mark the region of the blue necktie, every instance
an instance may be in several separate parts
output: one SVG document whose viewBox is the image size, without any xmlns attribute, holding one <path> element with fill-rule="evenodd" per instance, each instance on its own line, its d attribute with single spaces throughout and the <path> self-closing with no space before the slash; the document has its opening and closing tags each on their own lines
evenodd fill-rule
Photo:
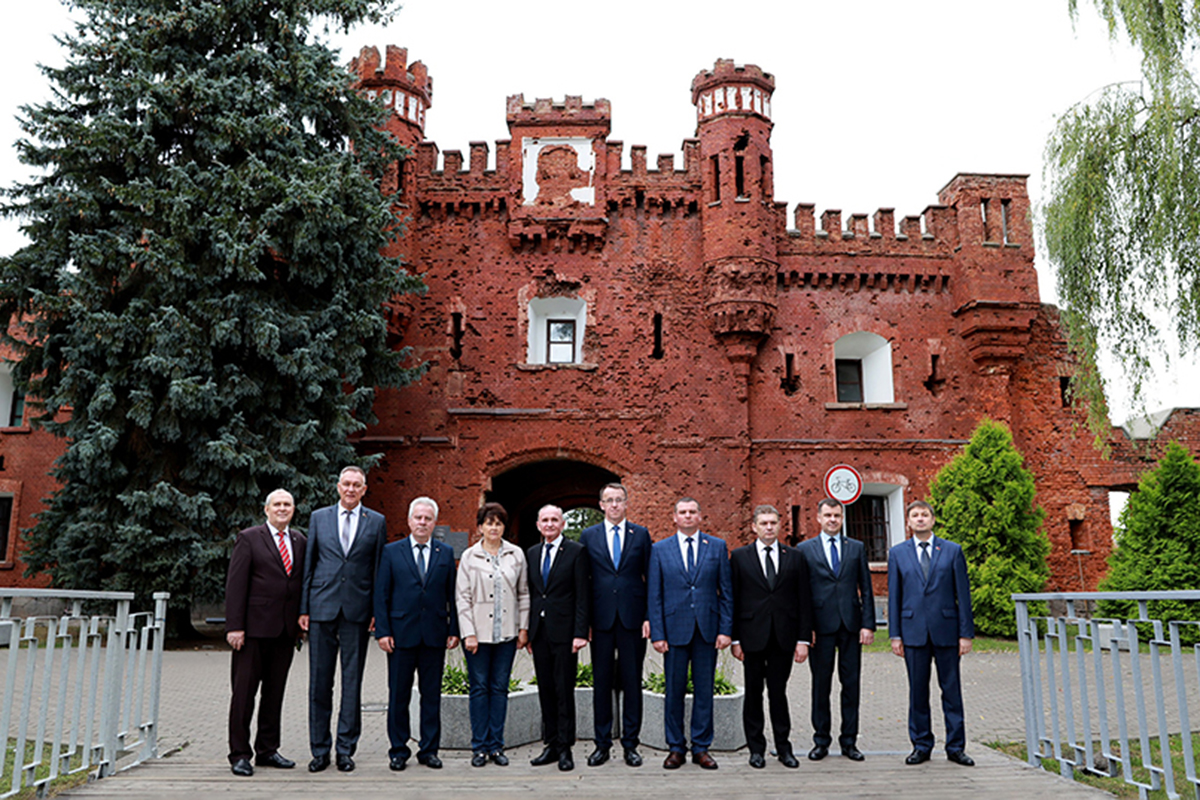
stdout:
<svg viewBox="0 0 1200 800">
<path fill-rule="evenodd" d="M 426 545 L 424 544 L 418 543 L 418 557 L 417 561 L 419 576 L 423 584 L 426 576 L 426 562 L 424 552 Z"/>
<path fill-rule="evenodd" d="M 551 556 L 553 545 L 545 545 L 545 556 L 542 568 L 542 572 L 543 588 L 547 583 L 551 565 Z"/>
<path fill-rule="evenodd" d="M 693 575 L 695 566 L 694 559 L 693 538 L 688 536 L 686 540 L 687 546 L 687 569 L 689 576 Z"/>
<path fill-rule="evenodd" d="M 614 567 L 620 566 L 619 565 L 621 554 L 621 544 L 619 534 L 619 526 L 614 525 L 612 529 L 613 534 L 612 541 L 612 558 Z"/>
<path fill-rule="evenodd" d="M 832 571 L 836 574 L 839 570 L 840 565 L 840 561 L 837 544 L 837 538 L 830 538 L 830 559 Z"/>
</svg>

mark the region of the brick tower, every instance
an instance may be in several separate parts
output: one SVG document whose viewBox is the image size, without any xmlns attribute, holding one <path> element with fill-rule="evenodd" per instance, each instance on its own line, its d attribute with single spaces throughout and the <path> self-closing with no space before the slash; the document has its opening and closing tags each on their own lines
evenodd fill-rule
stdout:
<svg viewBox="0 0 1200 800">
<path fill-rule="evenodd" d="M 783 228 L 773 200 L 770 108 L 775 84 L 772 76 L 753 65 L 738 67 L 730 60 L 718 60 L 712 71 L 701 71 L 692 82 L 692 101 L 697 111 L 697 124 L 703 180 L 702 202 L 704 270 L 711 326 L 739 378 L 738 398 L 745 402 L 750 368 L 761 342 L 770 334 L 776 310 L 775 276 L 778 265 L 776 242 Z"/>
</svg>

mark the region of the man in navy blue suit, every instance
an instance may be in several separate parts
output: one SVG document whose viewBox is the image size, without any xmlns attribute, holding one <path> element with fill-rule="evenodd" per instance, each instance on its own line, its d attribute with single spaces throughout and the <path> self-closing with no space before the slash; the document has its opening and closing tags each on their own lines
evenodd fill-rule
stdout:
<svg viewBox="0 0 1200 800">
<path fill-rule="evenodd" d="M 913 537 L 893 547 L 889 554 L 889 633 L 893 654 L 904 657 L 909 681 L 909 737 L 915 747 L 904 763 L 914 766 L 929 760 L 935 741 L 931 726 L 930 695 L 931 665 L 936 663 L 946 730 L 946 751 L 948 760 L 964 766 L 973 766 L 974 762 L 965 752 L 966 739 L 960 677 L 960 658 L 971 651 L 974 632 L 967 568 L 961 546 L 933 535 L 935 521 L 932 507 L 923 500 L 908 504 L 906 520 Z"/>
<path fill-rule="evenodd" d="M 366 475 L 362 468 L 353 465 L 342 468 L 337 485 L 340 503 L 314 511 L 310 516 L 300 611 L 300 627 L 309 633 L 309 719 L 311 759 L 307 769 L 316 773 L 329 767 L 331 750 L 335 751 L 337 769 L 347 773 L 355 768 L 353 757 L 361 731 L 361 692 L 364 666 L 371 630 L 374 581 L 383 547 L 387 541 L 385 516 L 362 505 L 361 501 L 367 490 Z M 341 697 L 335 742 L 331 734 L 334 677 L 340 653 Z"/>
<path fill-rule="evenodd" d="M 388 654 L 389 700 L 387 716 L 390 768 L 396 771 L 403 770 L 411 753 L 408 743 L 410 736 L 409 710 L 414 674 L 418 675 L 420 698 L 420 735 L 417 757 L 419 763 L 435 769 L 443 767 L 439 757 L 441 684 L 446 650 L 458 645 L 458 620 L 455 605 L 456 571 L 453 548 L 431 539 L 438 512 L 437 502 L 428 497 L 419 497 L 410 503 L 408 519 L 411 536 L 385 546 L 376 580 L 374 597 L 375 633 L 380 648 Z"/>
<path fill-rule="evenodd" d="M 620 731 L 625 763 L 636 768 L 644 762 L 637 750 L 642 719 L 642 672 L 649 630 L 647 618 L 647 578 L 652 542 L 647 529 L 626 520 L 628 495 L 624 485 L 613 483 L 603 487 L 600 494 L 600 506 L 606 518 L 602 524 L 589 527 L 582 532 L 580 542 L 588 551 L 592 572 L 592 617 L 590 650 L 593 668 L 595 749 L 587 759 L 588 766 L 599 766 L 608 760 L 612 742 L 614 669 L 621 671 L 616 684 L 620 688 L 623 705 Z"/>
<path fill-rule="evenodd" d="M 733 611 L 731 569 L 725 541 L 700 532 L 701 512 L 697 500 L 686 496 L 675 503 L 674 519 L 678 534 L 653 544 L 648 575 L 648 613 L 652 646 L 663 655 L 666 686 L 664 729 L 670 751 L 664 762 L 664 769 L 677 769 L 685 763 L 687 747 L 683 726 L 685 692 L 690 664 L 693 684 L 693 705 L 691 721 L 692 761 L 707 770 L 719 767 L 708 751 L 713 739 L 713 687 L 718 651 L 731 645 Z"/>
</svg>

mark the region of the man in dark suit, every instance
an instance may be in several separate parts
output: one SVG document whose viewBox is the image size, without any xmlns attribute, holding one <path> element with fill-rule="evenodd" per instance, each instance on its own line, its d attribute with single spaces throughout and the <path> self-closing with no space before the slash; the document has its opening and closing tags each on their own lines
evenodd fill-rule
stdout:
<svg viewBox="0 0 1200 800">
<path fill-rule="evenodd" d="M 674 519 L 678 534 L 653 544 L 648 576 L 648 614 L 653 648 L 663 655 L 666 687 L 664 725 L 669 752 L 663 768 L 676 769 L 684 764 L 687 744 L 683 727 L 685 694 L 690 664 L 693 684 L 693 705 L 690 730 L 693 762 L 705 769 L 716 769 L 718 764 L 708 751 L 713 739 L 713 694 L 717 652 L 731 645 L 733 604 L 730 566 L 725 541 L 700 532 L 701 512 L 697 500 L 685 497 L 675 503 Z"/>
<path fill-rule="evenodd" d="M 936 662 L 946 732 L 946 751 L 948 760 L 964 766 L 973 766 L 974 762 L 965 752 L 966 739 L 960 677 L 960 658 L 971 651 L 974 635 L 973 618 L 966 562 L 960 545 L 933 535 L 935 520 L 932 507 L 924 501 L 916 501 L 908 505 L 906 519 L 912 538 L 891 548 L 889 555 L 889 635 L 893 653 L 904 658 L 909 681 L 909 735 L 914 748 L 904 763 L 914 765 L 928 761 L 935 742 L 931 726 L 930 695 L 931 665 Z"/>
<path fill-rule="evenodd" d="M 335 671 L 340 650 L 342 685 L 335 754 L 338 771 L 348 772 L 356 768 L 352 758 L 361 730 L 361 690 L 364 665 L 372 622 L 374 580 L 387 534 L 384 516 L 360 505 L 367 488 L 365 471 L 354 465 L 342 469 L 337 486 L 340 502 L 336 505 L 319 509 L 310 516 L 300 623 L 309 633 L 310 655 L 309 727 L 312 758 L 307 768 L 314 773 L 328 768 L 333 744 L 330 728 Z"/>
<path fill-rule="evenodd" d="M 570 771 L 575 767 L 571 750 L 576 736 L 574 694 L 579 650 L 587 644 L 591 598 L 589 557 L 583 546 L 562 536 L 565 523 L 562 509 L 549 504 L 539 510 L 537 525 L 543 540 L 527 550 L 530 598 L 529 649 L 533 656 L 542 718 L 544 751 L 530 762 L 534 767 L 557 761 L 559 770 Z"/>
<path fill-rule="evenodd" d="M 389 701 L 387 717 L 390 769 L 402 771 L 411 753 L 408 743 L 410 736 L 409 708 L 415 674 L 419 676 L 420 708 L 420 736 L 417 755 L 418 763 L 437 769 L 443 767 L 439 757 L 441 684 L 446 651 L 458 645 L 458 620 L 455 603 L 456 568 L 453 548 L 431 539 L 439 508 L 431 497 L 419 497 L 410 503 L 408 517 L 410 536 L 384 547 L 374 591 L 375 636 L 381 649 L 388 654 Z"/>
<path fill-rule="evenodd" d="M 824 759 L 832 743 L 830 702 L 835 656 L 840 685 L 841 725 L 839 743 L 843 756 L 860 762 L 865 758 L 857 746 L 860 694 L 861 647 L 873 643 L 876 625 L 872 584 L 865 549 L 861 542 L 842 536 L 843 506 L 836 500 L 825 498 L 818 503 L 818 520 L 821 530 L 817 537 L 802 542 L 797 548 L 807 561 L 812 600 L 814 638 L 811 650 L 813 747 L 807 756 L 812 760 Z"/>
<path fill-rule="evenodd" d="M 734 605 L 733 656 L 743 661 L 746 687 L 743 721 L 750 752 L 749 765 L 755 768 L 764 768 L 766 746 L 762 697 L 765 682 L 769 695 L 770 714 L 778 759 L 788 768 L 799 767 L 789 740 L 791 724 L 786 688 L 794 661 L 802 664 L 807 658 L 812 633 L 811 602 L 807 564 L 802 555 L 778 541 L 779 512 L 769 504 L 754 508 L 752 525 L 757 541 L 732 551 L 731 566 Z"/>
<path fill-rule="evenodd" d="M 648 530 L 626 520 L 627 490 L 620 484 L 608 484 L 600 492 L 600 506 L 606 521 L 582 531 L 580 542 L 588 551 L 592 572 L 592 617 L 590 652 L 593 668 L 595 749 L 587 759 L 588 766 L 599 766 L 608 760 L 612 742 L 614 670 L 619 667 L 620 675 L 615 682 L 622 695 L 621 741 L 626 765 L 637 767 L 643 763 L 637 749 L 642 719 L 642 673 L 649 631 L 646 582 L 652 543 Z"/>
<path fill-rule="evenodd" d="M 227 640 L 232 649 L 232 695 L 229 714 L 229 758 L 234 775 L 252 776 L 251 754 L 259 767 L 292 768 L 296 764 L 278 753 L 281 734 L 280 715 L 287 677 L 300 633 L 298 621 L 306 538 L 287 529 L 295 511 L 292 495 L 281 488 L 270 493 L 265 502 L 266 523 L 243 530 L 237 536 L 228 568 L 225 607 Z M 261 694 L 256 741 L 251 749 L 250 726 L 260 685 Z"/>
</svg>

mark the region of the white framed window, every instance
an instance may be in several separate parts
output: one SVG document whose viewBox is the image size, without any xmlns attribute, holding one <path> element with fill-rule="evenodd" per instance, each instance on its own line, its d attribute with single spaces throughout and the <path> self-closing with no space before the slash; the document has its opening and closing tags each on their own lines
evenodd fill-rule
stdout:
<svg viewBox="0 0 1200 800">
<path fill-rule="evenodd" d="M 877 334 L 860 331 L 843 336 L 834 343 L 836 394 L 838 402 L 857 403 L 894 403 L 891 343 Z"/>
<path fill-rule="evenodd" d="M 870 562 L 878 563 L 886 562 L 889 548 L 905 540 L 904 513 L 904 488 L 898 485 L 883 483 L 864 483 L 862 494 L 856 502 L 846 507 L 846 535 L 864 542 Z"/>
<path fill-rule="evenodd" d="M 586 321 L 586 302 L 580 298 L 560 297 L 536 298 L 530 301 L 528 309 L 529 327 L 526 361 L 531 364 L 582 364 L 582 344 Z"/>
<path fill-rule="evenodd" d="M 17 427 L 23 425 L 25 399 L 23 395 L 16 390 L 12 374 L 12 364 L 0 363 L 0 427 Z"/>
</svg>

